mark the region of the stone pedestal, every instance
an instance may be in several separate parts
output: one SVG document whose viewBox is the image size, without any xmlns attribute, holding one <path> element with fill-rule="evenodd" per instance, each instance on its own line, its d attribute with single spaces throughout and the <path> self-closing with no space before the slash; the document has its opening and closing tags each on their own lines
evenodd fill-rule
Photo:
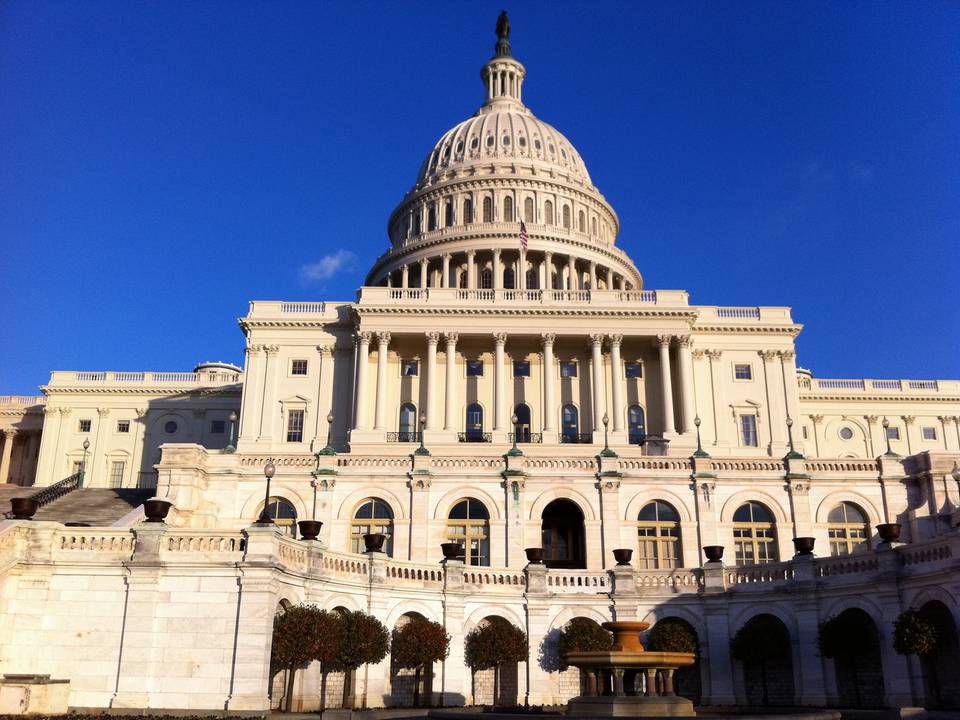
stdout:
<svg viewBox="0 0 960 720">
<path fill-rule="evenodd" d="M 692 717 L 696 715 L 692 701 L 678 696 L 627 696 L 622 697 L 608 696 L 579 696 L 570 701 L 566 715 L 568 717 Z"/>
</svg>

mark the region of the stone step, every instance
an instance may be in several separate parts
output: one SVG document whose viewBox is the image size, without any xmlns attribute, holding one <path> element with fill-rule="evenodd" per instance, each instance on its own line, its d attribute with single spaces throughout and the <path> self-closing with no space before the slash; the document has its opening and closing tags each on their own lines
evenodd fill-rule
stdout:
<svg viewBox="0 0 960 720">
<path fill-rule="evenodd" d="M 34 519 L 47 521 L 84 523 L 94 526 L 110 526 L 155 494 L 153 489 L 135 489 L 81 488 L 71 492 L 43 507 L 37 513 Z"/>
</svg>

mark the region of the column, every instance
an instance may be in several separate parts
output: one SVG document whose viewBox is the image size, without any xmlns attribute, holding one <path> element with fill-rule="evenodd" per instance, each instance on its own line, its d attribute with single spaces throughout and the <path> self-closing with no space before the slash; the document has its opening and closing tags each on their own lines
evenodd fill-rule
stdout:
<svg viewBox="0 0 960 720">
<path fill-rule="evenodd" d="M 404 264 L 401 269 L 401 288 L 406 290 L 409 286 L 409 269 L 408 265 Z"/>
<path fill-rule="evenodd" d="M 590 277 L 590 286 L 591 290 L 598 290 L 597 279 L 598 281 L 596 261 L 591 261 L 589 265 Z"/>
<path fill-rule="evenodd" d="M 785 408 L 782 404 L 779 395 L 776 391 L 775 376 L 776 371 L 775 364 L 778 360 L 777 351 L 757 351 L 763 361 L 764 381 L 766 395 L 767 415 L 770 426 L 770 444 L 768 450 L 772 455 L 779 455 L 786 452 L 787 447 L 786 440 Z"/>
<path fill-rule="evenodd" d="M 426 429 L 432 431 L 437 429 L 436 397 L 437 375 L 437 347 L 439 340 L 440 332 L 426 332 L 427 346 L 426 398 L 426 414 L 427 418 Z"/>
<path fill-rule="evenodd" d="M 915 416 L 909 415 L 900 416 L 903 421 L 905 426 L 905 437 L 907 448 L 907 455 L 913 455 L 912 448 L 918 439 L 914 437 L 915 433 Z"/>
<path fill-rule="evenodd" d="M 420 261 L 420 288 L 428 288 L 428 268 L 429 260 L 426 258 L 422 258 Z"/>
<path fill-rule="evenodd" d="M 796 353 L 793 351 L 780 351 L 778 354 L 780 358 L 785 401 L 787 416 L 791 418 L 795 421 L 799 421 L 801 412 L 799 408 L 799 389 L 796 377 Z M 797 438 L 795 437 L 793 441 L 798 442 Z"/>
<path fill-rule="evenodd" d="M 882 427 L 879 422 L 879 415 L 865 415 L 864 418 L 868 427 L 868 457 L 875 458 L 885 451 L 885 444 Z M 797 438 L 794 437 L 795 443 Z"/>
<path fill-rule="evenodd" d="M 501 249 L 493 249 L 493 280 L 492 287 L 496 290 L 502 289 L 502 276 L 501 253 Z"/>
<path fill-rule="evenodd" d="M 527 270 L 527 266 L 526 251 L 521 250 L 519 258 L 519 275 L 515 286 L 521 290 L 527 290 L 527 278 L 526 274 Z"/>
<path fill-rule="evenodd" d="M 621 357 L 621 351 L 622 335 L 613 334 L 608 336 L 610 343 L 611 369 L 610 373 L 611 385 L 611 398 L 612 406 L 610 410 L 614 434 L 624 431 L 623 375 L 623 367 Z"/>
<path fill-rule="evenodd" d="M 84 487 L 93 487 L 92 483 L 95 473 L 99 470 L 101 475 L 105 473 L 105 466 L 99 462 L 98 457 L 107 455 L 102 448 L 101 438 L 103 437 L 103 426 L 109 422 L 110 409 L 104 408 L 97 408 L 98 419 L 93 441 L 90 451 L 89 460 L 87 465 L 83 482 Z M 101 478 L 103 487 L 107 487 L 107 477 Z"/>
<path fill-rule="evenodd" d="M 315 452 L 326 445 L 326 437 L 329 429 L 326 420 L 327 413 L 332 412 L 332 396 L 328 399 L 323 392 L 326 376 L 332 374 L 333 367 L 332 354 L 332 349 L 324 345 L 316 345 L 315 349 L 317 353 L 317 398 L 314 413 L 315 430 L 311 449 Z"/>
<path fill-rule="evenodd" d="M 591 358 L 592 392 L 593 421 L 592 430 L 595 435 L 594 442 L 599 441 L 595 434 L 603 432 L 603 424 L 602 420 L 605 413 L 605 390 L 603 376 L 603 363 L 602 350 L 603 334 L 590 334 Z"/>
<path fill-rule="evenodd" d="M 493 334 L 495 343 L 494 364 L 494 431 L 505 431 L 509 423 L 505 395 L 504 349 L 507 338 L 507 333 L 498 332 Z"/>
<path fill-rule="evenodd" d="M 671 335 L 657 335 L 658 340 L 663 408 L 663 434 L 675 434 L 672 381 L 671 377 L 670 354 Z"/>
<path fill-rule="evenodd" d="M 691 350 L 692 341 L 690 335 L 678 336 L 679 346 L 680 389 L 682 410 L 682 434 L 694 433 L 695 428 L 693 420 L 696 414 L 694 391 L 694 383 Z"/>
<path fill-rule="evenodd" d="M 444 288 L 447 288 L 451 286 L 450 281 L 450 267 L 451 253 L 444 253 L 442 256 L 442 276 L 440 286 Z"/>
<path fill-rule="evenodd" d="M 376 333 L 378 344 L 377 349 L 378 353 L 377 364 L 377 382 L 375 400 L 374 430 L 384 431 L 386 422 L 387 380 L 387 370 L 388 348 L 391 335 L 385 331 Z"/>
<path fill-rule="evenodd" d="M 613 290 L 614 281 L 613 276 L 613 271 L 611 267 L 606 267 L 606 290 Z"/>
<path fill-rule="evenodd" d="M 456 388 L 456 346 L 458 339 L 458 333 L 449 332 L 444 334 L 446 345 L 445 349 L 446 357 L 445 415 L 444 430 L 451 432 L 455 431 L 457 427 Z"/>
<path fill-rule="evenodd" d="M 259 361 L 261 346 L 257 345 L 247 345 L 242 400 L 239 422 L 239 437 L 251 440 L 256 437 L 258 424 L 255 419 L 256 408 L 259 407 L 258 395 L 263 389 L 262 384 L 258 381 Z"/>
<path fill-rule="evenodd" d="M 467 266 L 468 280 L 467 285 L 469 289 L 476 289 L 477 287 L 476 277 L 475 258 L 476 251 L 471 249 L 467 251 Z"/>
<path fill-rule="evenodd" d="M 143 443 L 140 438 L 145 434 L 147 410 L 147 406 L 135 407 L 136 418 L 133 423 L 133 446 L 132 463 L 133 473 L 132 478 L 134 487 L 143 487 L 141 476 L 145 475 L 150 478 L 151 484 L 155 476 L 155 472 L 152 468 L 152 463 L 144 468 L 143 455 Z M 239 446 L 239 440 L 235 441 Z"/>
<path fill-rule="evenodd" d="M 568 274 L 567 281 L 568 289 L 573 290 L 578 289 L 579 285 L 576 275 L 576 265 L 574 255 L 568 255 Z"/>
<path fill-rule="evenodd" d="M 544 280 L 542 285 L 543 289 L 549 290 L 553 288 L 552 281 L 553 265 L 552 256 L 552 252 L 546 251 L 543 265 L 544 269 Z"/>
<path fill-rule="evenodd" d="M 543 396 L 544 400 L 543 417 L 543 430 L 544 434 L 550 433 L 555 434 L 556 410 L 554 396 L 554 358 L 553 349 L 556 335 L 552 333 L 543 333 L 542 337 L 543 349 Z"/>
<path fill-rule="evenodd" d="M 16 429 L 9 428 L 3 430 L 4 440 L 2 454 L 0 458 L 0 484 L 4 484 L 9 482 L 9 474 L 11 462 L 11 455 L 15 437 L 17 432 Z"/>
<path fill-rule="evenodd" d="M 722 350 L 705 350 L 704 354 L 709 360 L 710 388 L 712 400 L 712 408 L 714 436 L 713 445 L 722 446 L 728 444 L 728 413 L 729 409 L 725 401 L 724 380 L 721 373 L 720 360 L 722 356 Z"/>
<path fill-rule="evenodd" d="M 263 391 L 261 398 L 257 438 L 261 440 L 271 438 L 269 421 L 265 423 L 265 418 L 270 411 L 272 420 L 272 406 L 274 399 L 276 357 L 279 349 L 277 345 L 264 345 L 260 347 L 264 353 L 265 358 L 264 362 Z"/>
<path fill-rule="evenodd" d="M 367 413 L 367 382 L 369 358 L 369 348 L 372 337 L 372 333 L 364 331 L 358 333 L 358 353 L 356 370 L 355 393 L 355 409 L 354 430 L 368 430 Z"/>
</svg>

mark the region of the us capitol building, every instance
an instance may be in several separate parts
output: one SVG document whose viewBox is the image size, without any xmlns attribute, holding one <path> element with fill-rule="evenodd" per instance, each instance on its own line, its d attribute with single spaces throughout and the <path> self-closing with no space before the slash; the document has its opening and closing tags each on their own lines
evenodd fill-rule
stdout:
<svg viewBox="0 0 960 720">
<path fill-rule="evenodd" d="M 53 372 L 41 398 L 0 397 L 2 499 L 43 494 L 34 519 L 0 521 L 0 673 L 43 674 L 66 681 L 70 707 L 261 711 L 278 704 L 284 686 L 268 670 L 273 616 L 279 607 L 304 602 L 373 612 L 391 629 L 415 613 L 444 624 L 452 638 L 450 657 L 426 675 L 434 701 L 452 705 L 492 703 L 491 671 L 473 672 L 463 662 L 464 635 L 491 616 L 501 616 L 529 633 L 530 658 L 505 672 L 499 702 L 560 703 L 580 692 L 579 670 L 560 670 L 555 649 L 557 630 L 572 618 L 685 621 L 698 635 L 700 660 L 679 687 L 705 705 L 761 703 L 760 674 L 773 705 L 958 706 L 957 635 L 960 618 L 960 380 L 821 379 L 796 365 L 795 340 L 802 329 L 786 307 L 717 307 L 691 304 L 687 291 L 649 289 L 631 258 L 618 247 L 619 221 L 572 143 L 523 104 L 527 68 L 512 56 L 508 27 L 499 26 L 495 55 L 481 68 L 483 103 L 474 114 L 439 137 L 387 224 L 389 248 L 374 261 L 354 302 L 254 301 L 239 322 L 246 339 L 246 366 L 204 362 L 192 372 Z M 412 679 L 388 660 L 357 672 L 356 698 L 371 707 L 409 704 Z M 817 652 L 818 625 L 837 615 L 870 631 L 858 673 Z M 935 658 L 899 654 L 892 647 L 893 621 L 911 607 L 934 619 L 944 639 Z M 730 637 L 763 614 L 784 652 L 764 668 L 731 655 Z M 295 708 L 318 708 L 320 675 L 314 666 L 296 675 Z M 143 523 L 142 500 L 155 494 L 173 503 L 165 523 Z M 321 520 L 319 540 L 300 539 L 296 520 Z M 255 524 L 264 506 L 267 463 L 274 467 L 267 509 L 276 524 Z M 384 533 L 383 552 L 366 552 L 363 535 Z M 463 559 L 443 559 L 441 542 L 461 543 Z M 616 564 L 613 549 L 632 549 L 630 565 Z M 544 564 L 527 563 L 526 548 L 542 548 Z"/>
</svg>

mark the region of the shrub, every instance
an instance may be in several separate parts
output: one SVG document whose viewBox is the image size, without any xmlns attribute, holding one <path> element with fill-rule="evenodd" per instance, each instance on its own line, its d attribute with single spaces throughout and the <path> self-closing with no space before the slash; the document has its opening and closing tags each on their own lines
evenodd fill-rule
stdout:
<svg viewBox="0 0 960 720">
<path fill-rule="evenodd" d="M 613 638 L 611 633 L 589 618 L 575 617 L 563 626 L 560 632 L 557 646 L 561 662 L 561 670 L 567 667 L 565 660 L 567 654 L 577 652 L 602 651 L 610 650 L 613 645 Z"/>
<path fill-rule="evenodd" d="M 675 618 L 667 618 L 656 623 L 647 638 L 646 649 L 653 651 L 670 652 L 699 653 L 699 642 L 696 632 L 687 623 Z"/>
<path fill-rule="evenodd" d="M 899 654 L 909 654 L 921 656 L 936 652 L 938 645 L 938 638 L 935 626 L 916 609 L 910 608 L 900 614 L 894 623 L 894 649 Z"/>
<path fill-rule="evenodd" d="M 527 660 L 528 648 L 526 633 L 501 617 L 491 617 L 487 621 L 470 632 L 465 639 L 465 663 L 475 671 L 494 667 L 494 703 L 499 699 L 500 669 L 502 664 L 510 662 L 521 662 Z"/>
<path fill-rule="evenodd" d="M 420 706 L 420 684 L 421 670 L 435 662 L 443 660 L 448 656 L 450 637 L 441 624 L 419 617 L 412 617 L 401 627 L 394 630 L 391 645 L 391 654 L 393 662 L 400 668 L 415 669 L 414 692 L 414 706 Z"/>
<path fill-rule="evenodd" d="M 271 675 L 284 670 L 288 671 L 287 686 L 285 693 L 285 705 L 288 712 L 291 708 L 293 683 L 296 670 L 314 660 L 329 661 L 339 652 L 340 639 L 339 624 L 333 615 L 313 605 L 298 605 L 283 610 L 275 616 L 271 652 Z"/>
<path fill-rule="evenodd" d="M 344 707 L 352 707 L 353 683 L 354 671 L 362 665 L 379 663 L 386 656 L 390 648 L 390 636 L 388 630 L 380 620 L 361 611 L 344 611 L 337 614 L 342 640 L 334 662 L 335 666 L 345 671 L 344 688 Z"/>
</svg>

